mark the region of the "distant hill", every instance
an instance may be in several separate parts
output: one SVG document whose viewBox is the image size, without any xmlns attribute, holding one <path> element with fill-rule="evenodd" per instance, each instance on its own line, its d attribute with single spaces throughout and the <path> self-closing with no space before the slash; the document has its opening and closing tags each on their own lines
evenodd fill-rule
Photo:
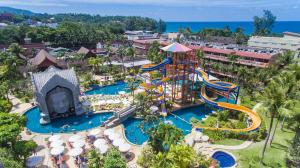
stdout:
<svg viewBox="0 0 300 168">
<path fill-rule="evenodd" d="M 32 16 L 36 14 L 37 13 L 34 13 L 28 10 L 19 9 L 8 7 L 1 7 L 0 5 L 0 13 L 9 13 L 17 15 L 23 15 Z"/>
</svg>

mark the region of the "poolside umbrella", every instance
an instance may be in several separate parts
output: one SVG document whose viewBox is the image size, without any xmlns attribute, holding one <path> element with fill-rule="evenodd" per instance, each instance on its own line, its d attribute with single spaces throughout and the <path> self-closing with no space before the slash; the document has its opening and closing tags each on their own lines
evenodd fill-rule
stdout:
<svg viewBox="0 0 300 168">
<path fill-rule="evenodd" d="M 48 140 L 51 142 L 61 139 L 61 135 L 58 134 L 56 135 L 51 136 Z"/>
<path fill-rule="evenodd" d="M 202 136 L 202 141 L 206 142 L 207 141 L 209 140 L 209 137 L 205 135 L 206 136 Z"/>
<path fill-rule="evenodd" d="M 27 157 L 26 163 L 26 167 L 37 167 L 41 165 L 43 161 L 43 157 L 41 156 L 33 156 L 28 158 Z"/>
<path fill-rule="evenodd" d="M 107 102 L 107 104 L 113 104 L 115 102 L 113 100 L 109 99 Z"/>
<path fill-rule="evenodd" d="M 63 146 L 63 144 L 64 142 L 60 139 L 52 142 L 51 142 L 50 146 L 51 148 Z"/>
<path fill-rule="evenodd" d="M 123 95 L 127 93 L 124 91 L 121 91 L 117 92 L 121 95 Z"/>
<path fill-rule="evenodd" d="M 153 113 L 154 112 L 158 111 L 158 107 L 156 106 L 151 106 L 150 109 Z"/>
<path fill-rule="evenodd" d="M 106 144 L 102 144 L 98 146 L 95 147 L 100 151 L 101 154 L 105 154 L 108 150 L 108 146 Z"/>
<path fill-rule="evenodd" d="M 75 142 L 71 145 L 75 148 L 80 148 L 84 146 L 85 146 L 85 141 L 83 140 L 79 140 Z"/>
<path fill-rule="evenodd" d="M 128 143 L 123 143 L 125 144 L 121 144 L 119 147 L 120 152 L 123 152 L 124 153 L 129 151 L 131 147 Z"/>
<path fill-rule="evenodd" d="M 124 101 L 123 104 L 126 105 L 130 105 L 130 102 L 128 101 Z"/>
<path fill-rule="evenodd" d="M 167 52 L 178 53 L 184 53 L 190 51 L 191 51 L 191 49 L 183 45 L 176 42 L 174 43 L 173 43 L 165 47 L 164 47 L 160 49 Z"/>
<path fill-rule="evenodd" d="M 115 133 L 111 134 L 108 136 L 109 139 L 113 141 L 114 140 L 119 138 L 121 136 L 119 134 Z"/>
<path fill-rule="evenodd" d="M 84 106 L 90 106 L 92 104 L 88 101 L 85 101 L 81 104 Z"/>
<path fill-rule="evenodd" d="M 75 148 L 71 149 L 68 153 L 69 155 L 73 157 L 78 156 L 83 152 L 83 149 L 81 148 Z"/>
<path fill-rule="evenodd" d="M 89 134 L 89 135 L 94 136 L 95 136 L 101 133 L 101 130 L 99 129 L 94 129 L 90 131 Z"/>
<path fill-rule="evenodd" d="M 114 134 L 115 133 L 113 129 L 107 129 L 104 131 L 104 135 L 109 136 L 110 134 Z"/>
<path fill-rule="evenodd" d="M 202 140 L 201 139 L 203 135 L 203 133 L 198 131 L 196 131 L 195 138 L 196 141 Z"/>
<path fill-rule="evenodd" d="M 106 101 L 104 100 L 99 100 L 97 103 L 97 105 L 102 105 L 106 104 Z"/>
<path fill-rule="evenodd" d="M 118 138 L 113 141 L 113 146 L 117 147 L 120 146 L 120 145 L 125 143 L 125 140 L 122 138 Z"/>
<path fill-rule="evenodd" d="M 50 153 L 52 154 L 50 155 L 55 155 L 56 156 L 62 154 L 64 151 L 64 147 L 62 146 L 58 147 L 56 147 L 51 149 Z"/>
<path fill-rule="evenodd" d="M 115 105 L 116 104 L 120 104 L 122 102 L 119 100 L 114 100 Z"/>
<path fill-rule="evenodd" d="M 94 142 L 94 146 L 99 146 L 107 144 L 105 143 L 107 142 L 103 139 L 98 139 Z"/>
<path fill-rule="evenodd" d="M 79 135 L 77 134 L 75 135 L 74 135 L 69 138 L 69 142 L 75 142 L 83 138 Z"/>
</svg>

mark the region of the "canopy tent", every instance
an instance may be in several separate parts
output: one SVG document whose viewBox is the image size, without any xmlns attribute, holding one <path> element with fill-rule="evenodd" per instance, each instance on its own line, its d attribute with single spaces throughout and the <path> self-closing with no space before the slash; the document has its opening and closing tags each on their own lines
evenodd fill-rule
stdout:
<svg viewBox="0 0 300 168">
<path fill-rule="evenodd" d="M 121 144 L 119 147 L 120 152 L 123 152 L 124 153 L 129 151 L 131 147 L 128 143 L 123 143 L 125 144 Z"/>
<path fill-rule="evenodd" d="M 202 136 L 202 141 L 207 142 L 209 139 L 209 137 L 205 135 L 206 136 Z"/>
<path fill-rule="evenodd" d="M 75 148 L 80 148 L 85 146 L 85 141 L 83 140 L 79 140 L 75 142 L 71 145 Z"/>
<path fill-rule="evenodd" d="M 82 136 L 81 136 L 77 134 L 75 135 L 74 135 L 69 138 L 69 142 L 75 142 L 82 139 Z"/>
<path fill-rule="evenodd" d="M 94 129 L 90 131 L 89 134 L 89 135 L 94 136 L 95 136 L 101 133 L 101 130 L 99 129 Z"/>
<path fill-rule="evenodd" d="M 101 154 L 105 154 L 108 150 L 108 146 L 106 144 L 102 144 L 98 146 L 95 146 L 95 148 L 97 148 L 99 150 Z"/>
<path fill-rule="evenodd" d="M 124 139 L 122 138 L 117 138 L 119 139 L 115 139 L 113 142 L 113 146 L 117 147 L 125 143 L 126 143 Z"/>
<path fill-rule="evenodd" d="M 51 136 L 48 140 L 51 142 L 61 139 L 61 135 L 58 134 L 56 135 Z"/>
<path fill-rule="evenodd" d="M 58 147 L 56 147 L 51 149 L 50 154 L 53 155 L 57 156 L 58 155 L 62 154 L 64 151 L 64 147 L 62 146 Z"/>
<path fill-rule="evenodd" d="M 26 167 L 30 167 L 29 168 L 33 167 L 37 167 L 41 165 L 43 161 L 43 157 L 41 156 L 32 156 L 28 158 L 27 157 L 26 163 Z"/>
<path fill-rule="evenodd" d="M 191 49 L 179 43 L 175 42 L 176 43 L 173 43 L 165 47 L 164 47 L 160 49 L 167 52 L 178 53 L 184 53 L 190 51 L 191 51 Z"/>
<path fill-rule="evenodd" d="M 78 156 L 83 152 L 83 149 L 81 148 L 75 148 L 71 149 L 68 153 L 69 155 L 73 157 Z"/>
<path fill-rule="evenodd" d="M 195 136 L 195 141 L 200 141 L 203 135 L 203 133 L 198 131 L 196 131 Z"/>
<path fill-rule="evenodd" d="M 114 134 L 115 133 L 113 129 L 107 129 L 104 131 L 104 135 L 109 136 L 110 134 Z"/>
<path fill-rule="evenodd" d="M 51 148 L 63 146 L 64 141 L 63 143 L 63 141 L 59 139 L 60 140 L 58 140 L 51 142 L 50 146 Z"/>
<path fill-rule="evenodd" d="M 103 139 L 98 139 L 94 142 L 94 146 L 99 146 L 107 144 L 105 143 L 107 142 Z"/>
<path fill-rule="evenodd" d="M 112 135 L 111 133 L 108 137 L 111 141 L 112 139 L 112 141 L 121 137 L 120 134 L 114 133 Z"/>
</svg>

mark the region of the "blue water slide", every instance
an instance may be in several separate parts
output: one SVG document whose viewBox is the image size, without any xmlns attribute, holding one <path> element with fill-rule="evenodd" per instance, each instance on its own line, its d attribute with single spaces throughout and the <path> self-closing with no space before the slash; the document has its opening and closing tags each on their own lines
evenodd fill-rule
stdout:
<svg viewBox="0 0 300 168">
<path fill-rule="evenodd" d="M 199 72 L 201 71 L 195 70 L 195 73 L 202 77 L 203 79 L 204 84 L 208 87 L 218 90 L 223 91 L 227 91 L 236 89 L 238 87 L 230 88 L 233 84 L 225 82 L 220 81 L 216 81 L 212 82 L 205 78 L 203 74 L 204 73 Z M 208 76 L 207 77 L 208 79 Z"/>
<path fill-rule="evenodd" d="M 157 70 L 165 66 L 166 65 L 171 63 L 172 61 L 172 59 L 171 58 L 168 58 L 164 59 L 161 63 L 156 65 L 152 67 L 146 68 L 142 68 L 142 70 L 141 68 L 142 72 L 147 72 Z"/>
</svg>

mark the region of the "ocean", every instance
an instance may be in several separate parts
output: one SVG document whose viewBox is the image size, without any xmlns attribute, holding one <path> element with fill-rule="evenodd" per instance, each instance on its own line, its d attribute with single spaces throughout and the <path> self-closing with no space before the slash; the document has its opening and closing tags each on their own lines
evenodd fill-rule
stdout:
<svg viewBox="0 0 300 168">
<path fill-rule="evenodd" d="M 245 33 L 249 35 L 252 34 L 253 30 L 253 22 L 166 22 L 166 32 L 177 32 L 179 28 L 184 28 L 188 27 L 190 28 L 192 32 L 197 32 L 205 28 L 223 28 L 227 26 L 228 26 L 234 31 L 237 27 L 241 27 L 243 28 Z M 281 33 L 286 31 L 295 32 L 300 32 L 300 21 L 276 21 L 274 25 L 273 32 L 277 33 Z"/>
</svg>

